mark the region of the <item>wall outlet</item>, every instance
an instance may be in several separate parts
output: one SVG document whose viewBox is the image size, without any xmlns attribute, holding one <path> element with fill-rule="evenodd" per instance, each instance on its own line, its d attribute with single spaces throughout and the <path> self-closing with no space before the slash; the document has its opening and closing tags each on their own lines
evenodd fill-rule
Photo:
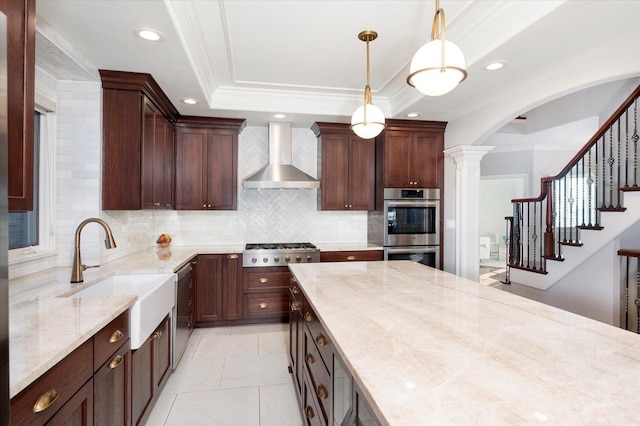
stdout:
<svg viewBox="0 0 640 426">
<path fill-rule="evenodd" d="M 455 220 L 451 219 L 447 219 L 446 221 L 445 228 L 448 229 L 455 229 L 456 227 Z"/>
<path fill-rule="evenodd" d="M 227 223 L 230 228 L 237 228 L 238 226 L 238 222 L 236 221 L 231 221 Z"/>
</svg>

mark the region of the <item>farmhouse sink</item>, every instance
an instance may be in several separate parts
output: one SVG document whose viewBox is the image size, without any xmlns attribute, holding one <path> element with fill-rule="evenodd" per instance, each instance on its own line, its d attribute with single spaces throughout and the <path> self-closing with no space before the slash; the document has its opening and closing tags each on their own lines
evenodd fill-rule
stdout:
<svg viewBox="0 0 640 426">
<path fill-rule="evenodd" d="M 124 295 L 135 295 L 139 298 L 130 309 L 130 336 L 131 349 L 134 350 L 140 347 L 172 309 L 175 303 L 175 274 L 128 274 L 111 276 L 67 297 L 86 298 L 101 296 Z"/>
</svg>

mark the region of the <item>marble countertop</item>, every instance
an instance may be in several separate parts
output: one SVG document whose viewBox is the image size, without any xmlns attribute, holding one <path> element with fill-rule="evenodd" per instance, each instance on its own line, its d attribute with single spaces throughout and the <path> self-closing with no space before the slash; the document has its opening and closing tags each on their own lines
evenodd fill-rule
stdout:
<svg viewBox="0 0 640 426">
<path fill-rule="evenodd" d="M 17 394 L 94 334 L 135 303 L 136 296 L 89 297 L 79 298 L 69 297 L 75 293 L 115 274 L 174 273 L 198 254 L 242 253 L 245 245 L 172 246 L 165 248 L 150 248 L 84 271 L 84 282 L 80 284 L 70 284 L 71 268 L 56 268 L 10 280 L 9 287 L 10 398 Z M 364 249 L 366 244 L 330 245 L 332 250 L 343 250 Z"/>
<path fill-rule="evenodd" d="M 344 362 L 380 420 L 390 425 L 445 424 L 529 424 L 546 422 L 550 424 L 638 424 L 638 415 L 635 407 L 640 397 L 640 336 L 630 332 L 409 261 L 289 265 Z"/>
</svg>

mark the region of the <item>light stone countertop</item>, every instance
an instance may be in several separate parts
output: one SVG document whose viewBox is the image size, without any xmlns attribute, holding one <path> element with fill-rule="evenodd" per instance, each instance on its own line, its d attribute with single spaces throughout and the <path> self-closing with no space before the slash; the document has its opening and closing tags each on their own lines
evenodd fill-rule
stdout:
<svg viewBox="0 0 640 426">
<path fill-rule="evenodd" d="M 476 425 L 551 424 L 639 424 L 636 406 L 640 399 L 640 336 L 636 334 L 409 261 L 300 264 L 289 266 L 340 355 L 378 417 L 385 425 L 470 424 Z"/>
</svg>

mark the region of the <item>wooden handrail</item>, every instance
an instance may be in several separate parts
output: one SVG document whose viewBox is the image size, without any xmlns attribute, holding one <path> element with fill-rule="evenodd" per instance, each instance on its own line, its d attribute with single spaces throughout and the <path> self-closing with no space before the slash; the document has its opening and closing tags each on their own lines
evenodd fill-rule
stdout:
<svg viewBox="0 0 640 426">
<path fill-rule="evenodd" d="M 636 258 L 640 258 L 640 250 L 636 249 L 621 249 L 616 253 L 620 256 L 631 257 Z"/>
</svg>

